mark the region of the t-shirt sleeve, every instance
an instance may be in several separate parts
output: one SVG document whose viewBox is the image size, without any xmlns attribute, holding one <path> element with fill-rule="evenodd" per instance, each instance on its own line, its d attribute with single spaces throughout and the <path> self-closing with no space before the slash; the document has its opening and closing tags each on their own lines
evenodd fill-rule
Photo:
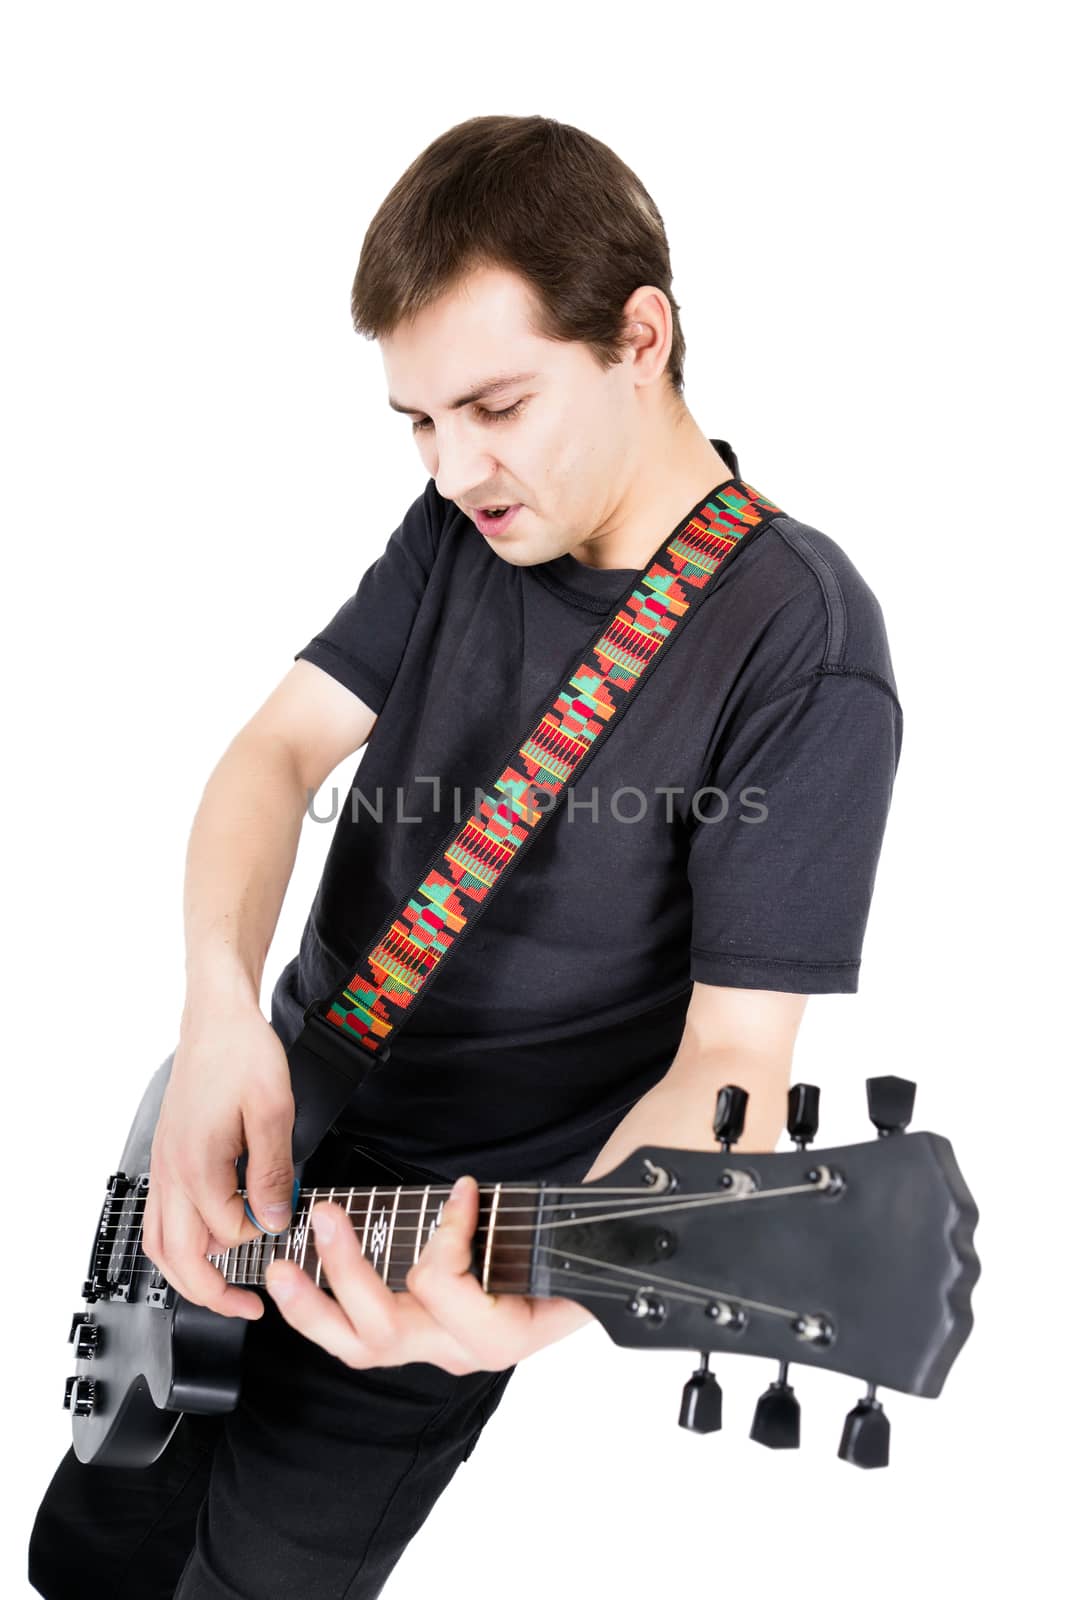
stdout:
<svg viewBox="0 0 1067 1600">
<path fill-rule="evenodd" d="M 844 670 L 815 672 L 750 713 L 712 766 L 705 783 L 720 791 L 692 797 L 688 872 L 693 904 L 690 977 L 705 984 L 806 993 L 854 993 L 857 989 L 862 946 L 902 740 L 902 713 L 896 698 L 876 676 Z"/>
<path fill-rule="evenodd" d="M 414 501 L 378 556 L 364 574 L 355 593 L 343 603 L 326 626 L 293 657 L 313 662 L 359 696 L 376 714 L 380 712 L 395 678 L 438 551 L 440 528 L 440 505 L 432 478 L 423 493 Z"/>
</svg>

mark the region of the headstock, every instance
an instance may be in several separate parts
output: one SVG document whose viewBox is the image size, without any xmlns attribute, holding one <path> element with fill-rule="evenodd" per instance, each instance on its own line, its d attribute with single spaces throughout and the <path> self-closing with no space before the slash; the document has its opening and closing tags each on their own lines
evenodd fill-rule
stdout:
<svg viewBox="0 0 1067 1600">
<path fill-rule="evenodd" d="M 758 1403 L 750 1437 L 774 1449 L 799 1444 L 799 1408 L 787 1374 L 791 1362 L 823 1367 L 866 1380 L 868 1389 L 846 1422 L 839 1455 L 859 1466 L 884 1465 L 888 1459 L 888 1422 L 875 1393 L 876 1385 L 936 1397 L 973 1324 L 969 1298 L 980 1268 L 972 1240 L 978 1213 L 946 1138 L 930 1133 L 908 1133 L 915 1086 L 898 1078 L 868 1079 L 868 1102 L 878 1139 L 810 1154 L 806 1148 L 818 1127 L 818 1089 L 799 1084 L 790 1091 L 788 1125 L 796 1150 L 780 1154 L 743 1154 L 729 1148 L 741 1135 L 747 1095 L 733 1086 L 720 1091 L 714 1119 L 720 1153 L 641 1147 L 609 1174 L 545 1202 L 532 1275 L 538 1294 L 565 1296 L 586 1306 L 618 1345 L 640 1348 L 683 1348 L 702 1352 L 702 1362 L 684 1390 L 679 1424 L 704 1432 L 720 1426 L 721 1396 L 707 1360 L 712 1350 L 765 1356 L 779 1363 L 778 1377 Z"/>
</svg>

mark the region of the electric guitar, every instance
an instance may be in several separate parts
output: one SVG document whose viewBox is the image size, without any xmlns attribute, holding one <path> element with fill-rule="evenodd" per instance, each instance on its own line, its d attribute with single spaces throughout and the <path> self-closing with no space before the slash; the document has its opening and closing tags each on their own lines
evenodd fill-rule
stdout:
<svg viewBox="0 0 1067 1600">
<path fill-rule="evenodd" d="M 773 1449 L 799 1444 L 799 1408 L 787 1375 L 790 1362 L 826 1368 L 866 1381 L 867 1391 L 847 1417 L 838 1455 L 862 1467 L 888 1462 L 889 1426 L 876 1387 L 935 1398 L 972 1327 L 971 1292 L 980 1270 L 972 1239 L 978 1212 L 944 1136 L 909 1132 L 915 1085 L 889 1077 L 868 1079 L 868 1105 L 878 1138 L 813 1154 L 808 1148 L 818 1125 L 818 1089 L 798 1084 L 790 1091 L 788 1128 L 796 1149 L 775 1155 L 733 1152 L 743 1124 L 746 1095 L 740 1088 L 721 1091 L 714 1118 L 719 1153 L 642 1146 L 610 1173 L 575 1187 L 541 1181 L 483 1184 L 471 1268 L 488 1293 L 570 1298 L 586 1307 L 620 1347 L 697 1351 L 702 1361 L 684 1388 L 679 1424 L 702 1433 L 721 1427 L 721 1391 L 707 1364 L 712 1351 L 767 1357 L 779 1363 L 778 1375 L 758 1404 L 750 1436 Z M 105 1195 L 83 1290 L 87 1308 L 74 1314 L 70 1332 L 78 1369 L 66 1382 L 64 1404 L 71 1412 L 75 1453 L 81 1462 L 142 1468 L 159 1457 L 184 1412 L 224 1413 L 237 1405 L 246 1319 L 225 1317 L 179 1296 L 142 1250 L 142 1222 L 149 1185 L 149 1155 L 168 1074 L 161 1067 L 146 1090 Z M 404 1184 L 303 1191 L 285 1233 L 261 1236 L 210 1258 L 230 1284 L 260 1286 L 272 1259 L 296 1260 L 324 1288 L 309 1217 L 319 1199 L 344 1204 L 368 1258 L 389 1288 L 404 1292 L 406 1274 L 437 1226 L 448 1186 Z"/>
</svg>

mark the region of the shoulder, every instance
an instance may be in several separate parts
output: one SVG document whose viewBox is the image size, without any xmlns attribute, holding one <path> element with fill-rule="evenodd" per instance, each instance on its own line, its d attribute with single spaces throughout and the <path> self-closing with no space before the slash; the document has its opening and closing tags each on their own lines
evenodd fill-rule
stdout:
<svg viewBox="0 0 1067 1600">
<path fill-rule="evenodd" d="M 897 690 L 885 617 L 877 596 L 844 547 L 821 529 L 783 513 L 772 518 L 747 549 L 740 550 L 724 606 L 734 624 L 746 631 L 750 648 L 751 687 L 767 694 L 820 675 L 864 677 L 896 701 Z"/>
</svg>

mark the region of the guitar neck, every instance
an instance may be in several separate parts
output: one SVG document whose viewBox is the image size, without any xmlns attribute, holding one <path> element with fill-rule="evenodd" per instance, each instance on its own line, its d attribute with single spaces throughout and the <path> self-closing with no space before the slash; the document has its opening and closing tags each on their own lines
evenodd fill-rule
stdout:
<svg viewBox="0 0 1067 1600">
<path fill-rule="evenodd" d="M 321 1284 L 321 1272 L 310 1215 L 314 1205 L 328 1201 L 345 1208 L 364 1255 L 390 1290 L 406 1291 L 406 1275 L 438 1228 L 450 1186 L 392 1186 L 315 1188 L 302 1192 L 288 1228 L 278 1235 L 265 1234 L 209 1257 L 229 1283 L 244 1286 L 264 1285 L 267 1269 L 273 1260 L 294 1260 Z M 478 1225 L 472 1240 L 471 1270 L 488 1293 L 547 1294 L 545 1285 L 537 1286 L 534 1265 L 540 1220 L 549 1191 L 540 1186 L 516 1182 L 480 1186 Z"/>
</svg>

